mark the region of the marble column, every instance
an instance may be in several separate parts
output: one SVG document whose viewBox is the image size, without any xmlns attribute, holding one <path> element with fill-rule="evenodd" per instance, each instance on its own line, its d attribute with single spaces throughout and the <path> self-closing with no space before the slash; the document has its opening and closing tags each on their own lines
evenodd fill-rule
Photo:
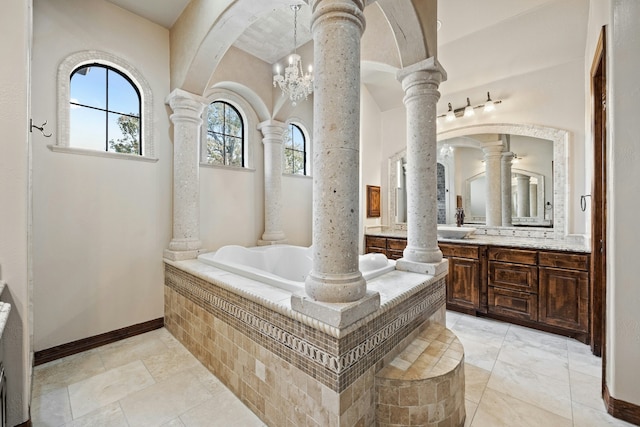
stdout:
<svg viewBox="0 0 640 427">
<path fill-rule="evenodd" d="M 199 238 L 199 156 L 200 134 L 202 122 L 202 112 L 207 103 L 206 99 L 180 89 L 176 89 L 168 95 L 166 102 L 171 108 L 173 112 L 170 117 L 173 124 L 173 237 L 164 255 L 167 258 L 175 260 L 195 258 L 202 248 L 202 244 Z"/>
<path fill-rule="evenodd" d="M 314 43 L 314 76 L 313 235 L 313 266 L 305 284 L 306 294 L 314 300 L 331 303 L 352 302 L 363 298 L 366 293 L 366 283 L 359 269 L 359 133 L 360 111 L 360 39 L 365 27 L 364 0 L 313 0 L 311 26 Z"/>
<path fill-rule="evenodd" d="M 502 155 L 501 182 L 502 194 L 502 226 L 508 227 L 512 226 L 512 164 L 514 156 L 513 152 L 503 152 Z"/>
<path fill-rule="evenodd" d="M 405 95 L 403 100 L 405 105 L 407 117 L 407 171 L 406 176 L 407 198 L 407 246 L 403 253 L 403 258 L 396 264 L 398 269 L 435 274 L 439 274 L 441 269 L 436 267 L 424 269 L 420 264 L 441 265 L 443 258 L 437 242 L 437 170 L 436 105 L 440 95 L 438 88 L 440 83 L 446 79 L 446 72 L 434 57 L 404 68 L 398 72 L 397 78 L 401 81 Z"/>
<path fill-rule="evenodd" d="M 501 166 L 502 152 L 503 146 L 502 141 L 491 142 L 483 143 L 481 145 L 484 154 L 485 164 L 486 200 L 486 226 L 502 226 L 502 211 Z"/>
<path fill-rule="evenodd" d="M 521 174 L 517 174 L 517 217 L 526 217 L 530 216 L 529 194 L 530 186 L 530 177 L 526 175 Z"/>
<path fill-rule="evenodd" d="M 258 245 L 267 245 L 281 243 L 286 243 L 286 238 L 282 228 L 282 192 L 281 188 L 282 176 L 282 158 L 283 136 L 287 126 L 283 123 L 275 120 L 268 120 L 259 124 L 258 129 L 263 133 L 264 157 L 264 181 L 265 191 L 264 195 L 265 203 L 265 230 L 262 236 L 262 239 L 258 241 Z"/>
</svg>

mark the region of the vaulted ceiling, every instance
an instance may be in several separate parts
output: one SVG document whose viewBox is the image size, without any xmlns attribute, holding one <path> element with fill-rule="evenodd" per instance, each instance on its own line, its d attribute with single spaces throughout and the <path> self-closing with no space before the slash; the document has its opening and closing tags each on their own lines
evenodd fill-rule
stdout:
<svg viewBox="0 0 640 427">
<path fill-rule="evenodd" d="M 589 0 L 438 0 L 438 18 L 442 24 L 438 34 L 438 57 L 448 74 L 448 81 L 441 85 L 441 92 L 453 93 L 508 77 L 527 73 L 538 69 L 549 68 L 584 56 Z M 269 63 L 274 63 L 293 51 L 293 12 L 286 2 L 282 1 L 280 6 L 259 17 L 244 32 L 233 45 Z M 170 29 L 187 4 L 189 0 L 108 0 L 113 3 Z M 402 93 L 393 71 L 370 68 L 365 64 L 363 68 L 362 80 L 382 111 L 401 105 Z M 297 42 L 299 46 L 312 39 L 309 28 L 310 8 L 304 4 L 298 14 Z"/>
</svg>

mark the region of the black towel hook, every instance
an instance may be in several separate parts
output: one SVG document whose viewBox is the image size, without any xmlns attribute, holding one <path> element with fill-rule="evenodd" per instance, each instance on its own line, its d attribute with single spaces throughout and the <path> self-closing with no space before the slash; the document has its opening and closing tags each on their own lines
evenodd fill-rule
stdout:
<svg viewBox="0 0 640 427">
<path fill-rule="evenodd" d="M 39 130 L 42 134 L 44 136 L 48 138 L 52 136 L 52 134 L 51 133 L 47 134 L 45 133 L 44 128 L 47 124 L 47 121 L 46 121 L 40 126 L 33 124 L 33 120 L 31 118 L 30 120 L 30 132 L 34 132 L 33 131 L 34 128 Z"/>
</svg>

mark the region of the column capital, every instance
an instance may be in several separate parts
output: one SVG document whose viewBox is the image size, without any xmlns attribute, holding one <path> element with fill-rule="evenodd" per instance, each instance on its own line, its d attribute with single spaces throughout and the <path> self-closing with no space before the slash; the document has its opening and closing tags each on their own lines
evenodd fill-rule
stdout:
<svg viewBox="0 0 640 427">
<path fill-rule="evenodd" d="M 345 19 L 354 23 L 359 28 L 361 36 L 364 31 L 366 26 L 364 14 L 364 9 L 365 5 L 363 0 L 311 0 L 312 15 L 310 29 L 311 27 L 312 34 L 316 26 L 328 20 L 333 20 L 337 21 Z"/>
<path fill-rule="evenodd" d="M 486 142 L 479 144 L 485 156 L 502 156 L 503 145 L 503 141 L 494 141 L 490 142 Z"/>
<path fill-rule="evenodd" d="M 268 119 L 258 124 L 257 129 L 262 131 L 263 135 L 265 133 L 262 129 L 267 129 L 272 127 L 277 128 L 282 128 L 282 129 L 286 128 L 286 123 L 273 119 Z"/>
<path fill-rule="evenodd" d="M 418 78 L 426 83 L 430 82 L 435 83 L 437 87 L 442 82 L 447 81 L 447 73 L 439 62 L 434 56 L 408 66 L 404 67 L 397 72 L 396 76 L 398 80 L 404 84 L 405 79 L 411 76 L 414 79 Z"/>
<path fill-rule="evenodd" d="M 258 124 L 257 129 L 260 130 L 263 136 L 262 144 L 272 143 L 279 144 L 283 144 L 282 136 L 286 130 L 286 123 L 271 119 L 262 122 Z"/>
<path fill-rule="evenodd" d="M 174 113 L 171 117 L 173 121 L 176 113 L 180 114 L 175 118 L 185 118 L 183 119 L 192 118 L 201 120 L 201 115 L 204 108 L 208 103 L 206 99 L 201 96 L 179 89 L 175 89 L 165 98 L 165 103 L 170 106 Z"/>
<path fill-rule="evenodd" d="M 512 161 L 514 157 L 514 153 L 512 152 L 502 152 L 502 161 L 506 163 L 506 162 L 510 162 Z"/>
</svg>

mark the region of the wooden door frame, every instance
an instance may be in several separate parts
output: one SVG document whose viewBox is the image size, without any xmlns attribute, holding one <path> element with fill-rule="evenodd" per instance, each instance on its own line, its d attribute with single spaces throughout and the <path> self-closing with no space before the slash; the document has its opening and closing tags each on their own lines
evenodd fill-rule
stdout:
<svg viewBox="0 0 640 427">
<path fill-rule="evenodd" d="M 594 169 L 591 198 L 591 269 L 590 300 L 591 304 L 590 335 L 591 350 L 595 355 L 602 356 L 602 377 L 603 391 L 605 386 L 605 379 L 606 355 L 605 349 L 606 341 L 606 246 L 607 200 L 606 194 L 607 172 L 607 113 L 606 109 L 607 93 L 606 46 L 606 27 L 603 25 L 596 48 L 590 74 L 592 107 L 592 128 Z"/>
</svg>

